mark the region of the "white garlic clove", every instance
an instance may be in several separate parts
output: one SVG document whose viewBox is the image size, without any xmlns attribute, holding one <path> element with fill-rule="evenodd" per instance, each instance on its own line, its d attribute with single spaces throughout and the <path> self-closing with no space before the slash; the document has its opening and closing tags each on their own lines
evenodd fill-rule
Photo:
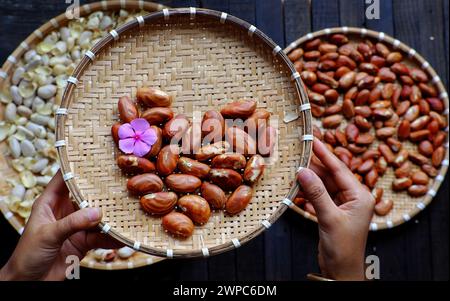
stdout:
<svg viewBox="0 0 450 301">
<path fill-rule="evenodd" d="M 13 102 L 17 105 L 23 104 L 22 103 L 23 97 L 22 97 L 18 87 L 19 86 L 11 86 L 10 88 L 10 92 Z"/>
<path fill-rule="evenodd" d="M 38 87 L 37 83 L 24 80 L 22 80 L 19 85 L 18 90 L 18 91 L 23 98 L 29 98 L 34 96 L 37 88 Z"/>
<path fill-rule="evenodd" d="M 22 154 L 24 155 L 22 156 L 29 157 L 33 156 L 36 154 L 36 150 L 33 144 L 28 140 L 22 140 L 20 144 Z"/>
<path fill-rule="evenodd" d="M 25 72 L 25 68 L 23 67 L 18 67 L 14 72 L 11 81 L 13 85 L 18 85 L 22 77 Z"/>
<path fill-rule="evenodd" d="M 24 54 L 24 58 L 26 62 L 30 62 L 36 55 L 37 54 L 35 50 L 33 49 L 32 49 L 28 51 Z"/>
<path fill-rule="evenodd" d="M 20 143 L 19 142 L 15 137 L 11 136 L 8 139 L 8 143 L 10 150 L 12 156 L 17 159 L 18 158 L 20 157 L 21 153 Z"/>
<path fill-rule="evenodd" d="M 11 195 L 15 196 L 21 200 L 24 198 L 25 192 L 26 190 L 24 186 L 20 184 L 18 184 L 14 186 L 11 191 Z"/>
<path fill-rule="evenodd" d="M 52 97 L 56 94 L 56 86 L 54 85 L 47 85 L 40 87 L 37 92 L 38 96 L 43 99 L 48 99 Z"/>
<path fill-rule="evenodd" d="M 118 249 L 117 253 L 121 259 L 126 259 L 130 257 L 136 252 L 135 250 L 127 246 L 126 246 L 119 249 Z"/>
<path fill-rule="evenodd" d="M 37 182 L 36 178 L 30 171 L 26 170 L 20 173 L 20 179 L 24 187 L 29 188 L 31 188 L 35 186 Z"/>
</svg>

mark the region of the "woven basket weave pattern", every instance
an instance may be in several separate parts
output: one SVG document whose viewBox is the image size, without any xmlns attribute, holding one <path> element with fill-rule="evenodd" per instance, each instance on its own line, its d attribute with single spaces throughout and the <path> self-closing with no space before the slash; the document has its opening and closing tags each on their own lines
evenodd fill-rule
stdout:
<svg viewBox="0 0 450 301">
<path fill-rule="evenodd" d="M 111 231 L 128 242 L 135 240 L 141 242 L 141 250 L 154 252 L 146 248 L 183 250 L 187 251 L 212 247 L 229 242 L 233 238 L 241 238 L 250 234 L 260 227 L 262 221 L 270 218 L 277 211 L 279 215 L 286 208 L 280 202 L 290 190 L 297 166 L 308 164 L 310 152 L 299 138 L 305 129 L 303 117 L 287 124 L 282 121 L 285 113 L 298 110 L 299 96 L 295 88 L 295 82 L 290 79 L 292 72 L 265 44 L 251 37 L 239 27 L 199 16 L 189 24 L 171 16 L 170 23 L 156 23 L 122 33 L 119 39 L 102 49 L 91 64 L 79 67 L 83 71 L 78 78 L 78 85 L 66 91 L 69 95 L 73 92 L 63 134 L 67 141 L 67 160 L 76 178 L 68 184 L 78 200 L 88 200 L 89 205 L 102 208 L 104 213 L 104 222 L 112 226 Z M 237 216 L 231 217 L 220 211 L 214 212 L 206 226 L 196 227 L 193 237 L 186 240 L 177 240 L 166 234 L 161 226 L 161 219 L 145 215 L 140 208 L 138 198 L 129 195 L 126 188 L 126 179 L 115 163 L 117 151 L 110 134 L 111 125 L 118 120 L 117 107 L 118 98 L 123 95 L 135 95 L 139 86 L 158 87 L 174 96 L 173 108 L 178 113 L 186 113 L 192 120 L 192 112 L 215 109 L 232 100 L 247 98 L 258 100 L 258 108 L 267 108 L 272 114 L 271 122 L 278 126 L 277 161 L 266 169 L 264 177 L 255 188 L 254 197 L 248 207 Z"/>
<path fill-rule="evenodd" d="M 80 6 L 80 16 L 85 16 L 97 11 L 118 11 L 121 9 L 132 11 L 142 11 L 151 12 L 164 9 L 164 5 L 141 0 L 137 1 L 131 0 L 111 0 L 99 2 L 91 3 Z M 11 54 L 15 61 L 19 61 L 29 48 L 33 48 L 48 34 L 67 24 L 70 21 L 64 12 L 44 24 L 33 32 L 23 41 L 19 45 Z M 81 266 L 99 269 L 125 269 L 137 267 L 154 263 L 163 258 L 153 257 L 140 253 L 127 260 L 117 260 L 113 262 L 99 262 L 94 259 L 90 252 L 81 262 Z M 10 186 L 6 179 L 18 179 L 18 173 L 12 168 L 9 155 L 9 148 L 4 140 L 0 145 L 0 173 L 2 177 L 0 180 L 0 191 L 10 191 Z M 0 201 L 0 210 L 8 221 L 21 235 L 24 230 L 25 224 L 25 220 L 18 215 L 12 213 L 4 202 Z M 12 74 L 17 66 L 7 59 L 1 67 L 0 74 L 7 74 L 6 78 L 0 77 L 0 87 L 9 87 Z M 3 116 L 5 106 L 0 103 L 0 120 Z"/>
<path fill-rule="evenodd" d="M 428 186 L 429 190 L 425 196 L 419 197 L 411 197 L 406 191 L 396 192 L 392 190 L 392 183 L 395 178 L 394 171 L 391 167 L 379 179 L 375 187 L 384 188 L 383 199 L 390 199 L 394 201 L 394 208 L 385 216 L 380 216 L 374 215 L 371 225 L 371 231 L 389 228 L 396 226 L 408 221 L 426 207 L 432 200 L 445 177 L 448 167 L 448 160 L 449 156 L 448 143 L 449 140 L 448 135 L 444 144 L 446 147 L 445 159 L 439 169 L 439 173 L 438 177 L 432 178 Z M 382 41 L 391 49 L 402 52 L 407 66 L 421 69 L 426 72 L 430 80 L 438 91 L 439 97 L 444 103 L 446 109 L 444 116 L 449 123 L 449 117 L 448 113 L 449 103 L 448 95 L 443 84 L 435 71 L 431 66 L 417 51 L 397 40 L 383 33 L 359 28 L 349 27 L 343 27 L 337 28 L 326 29 L 312 33 L 295 41 L 285 49 L 285 53 L 288 53 L 297 47 L 300 47 L 309 40 L 317 38 L 321 38 L 325 40 L 328 35 L 336 33 L 341 33 L 348 34 L 351 43 L 357 43 L 367 38 L 371 38 L 374 41 Z M 418 145 L 407 141 L 402 141 L 403 148 L 408 150 L 417 152 Z M 293 206 L 292 209 L 306 217 L 317 222 L 317 218 L 311 215 L 300 208 Z M 323 130 L 321 119 L 313 118 L 313 123 Z M 372 149 L 377 149 L 379 142 L 376 138 L 374 143 L 368 148 Z M 412 164 L 413 168 L 412 173 L 421 169 L 417 165 Z M 347 123 L 348 122 L 344 121 L 340 128 L 344 130 Z M 342 103 L 342 96 L 340 96 L 338 103 Z M 374 134 L 373 128 L 370 133 Z"/>
</svg>

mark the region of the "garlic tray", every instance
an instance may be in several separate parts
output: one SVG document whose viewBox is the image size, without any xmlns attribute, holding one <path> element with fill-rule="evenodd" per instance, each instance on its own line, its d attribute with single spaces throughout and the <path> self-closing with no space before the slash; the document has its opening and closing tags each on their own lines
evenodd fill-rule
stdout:
<svg viewBox="0 0 450 301">
<path fill-rule="evenodd" d="M 3 108 L 0 120 L 0 143 L 6 143 L 6 153 L 4 152 L 9 164 L 18 174 L 18 178 L 4 179 L 11 186 L 6 189 L 3 185 L 0 189 L 0 201 L 5 202 L 8 208 L 26 221 L 29 217 L 34 200 L 41 194 L 45 187 L 58 170 L 57 153 L 54 146 L 55 140 L 55 111 L 59 106 L 69 77 L 84 54 L 88 50 L 112 29 L 132 20 L 135 16 L 145 14 L 145 11 L 137 11 L 132 13 L 122 9 L 118 12 L 96 11 L 85 17 L 70 21 L 66 25 L 51 32 L 32 48 L 27 51 L 17 63 L 11 73 L 10 82 L 3 83 L 0 93 L 0 101 Z"/>
</svg>

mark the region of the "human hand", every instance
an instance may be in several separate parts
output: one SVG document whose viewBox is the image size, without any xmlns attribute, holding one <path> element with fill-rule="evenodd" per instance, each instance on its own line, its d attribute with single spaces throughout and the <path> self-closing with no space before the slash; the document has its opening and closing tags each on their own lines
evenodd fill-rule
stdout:
<svg viewBox="0 0 450 301">
<path fill-rule="evenodd" d="M 76 210 L 69 197 L 69 193 L 59 170 L 39 198 L 34 202 L 30 218 L 16 248 L 8 262 L 0 271 L 0 280 L 64 280 L 67 266 L 65 261 L 68 255 L 75 255 L 81 260 L 90 249 L 97 248 L 110 248 L 119 247 L 120 245 L 105 235 L 92 230 L 101 220 L 102 214 L 99 208 L 88 208 Z"/>
<path fill-rule="evenodd" d="M 354 176 L 347 166 L 329 151 L 323 143 L 316 139 L 313 143 L 314 156 L 310 165 L 310 169 L 301 169 L 298 174 L 297 179 L 306 199 L 310 201 L 316 211 L 319 227 L 319 234 L 320 238 L 318 259 L 320 268 L 323 276 L 337 280 L 364 280 L 364 258 L 367 236 L 375 202 L 372 195 Z"/>
</svg>

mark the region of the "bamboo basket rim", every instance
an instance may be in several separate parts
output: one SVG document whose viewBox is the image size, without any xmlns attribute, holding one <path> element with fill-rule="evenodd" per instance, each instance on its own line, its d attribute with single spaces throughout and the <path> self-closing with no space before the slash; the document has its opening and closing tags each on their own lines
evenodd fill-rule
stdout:
<svg viewBox="0 0 450 301">
<path fill-rule="evenodd" d="M 266 48 L 271 50 L 272 54 L 281 60 L 291 72 L 291 79 L 295 84 L 296 95 L 300 104 L 310 104 L 299 74 L 281 48 L 266 35 L 253 25 L 234 16 L 214 10 L 190 7 L 191 8 L 179 8 L 167 9 L 149 14 L 123 25 L 112 32 L 92 47 L 91 51 L 94 56 L 125 32 L 154 21 L 167 20 L 171 17 L 182 17 L 189 21 L 198 16 L 214 20 L 223 24 L 229 24 L 247 33 L 252 37 L 260 40 Z M 170 258 L 182 258 L 205 257 L 222 253 L 241 246 L 255 237 L 271 226 L 285 211 L 289 205 L 285 199 L 279 202 L 278 207 L 267 220 L 263 220 L 258 226 L 246 235 L 212 247 L 192 250 L 181 250 L 165 249 L 141 245 L 141 242 L 132 240 L 111 228 L 107 223 L 101 222 L 98 227 L 104 232 L 121 242 L 135 249 L 152 255 Z M 56 116 L 56 140 L 65 140 L 65 122 L 70 105 L 70 99 L 79 77 L 92 60 L 90 56 L 85 56 L 81 60 L 72 75 L 64 92 L 60 109 Z M 65 177 L 66 183 L 76 202 L 80 206 L 87 206 L 74 180 L 74 176 L 71 171 L 66 148 L 65 146 L 60 146 L 57 150 L 62 172 Z M 306 162 L 300 162 L 300 166 L 308 167 L 312 149 L 312 129 L 310 108 L 300 109 L 299 118 L 310 121 L 302 128 L 303 134 L 301 141 L 307 154 Z M 295 189 L 295 184 L 289 194 Z"/>
<path fill-rule="evenodd" d="M 71 21 L 67 17 L 65 11 L 47 21 L 35 30 L 24 40 L 13 51 L 4 62 L 0 69 L 0 87 L 10 78 L 11 74 L 14 70 L 17 63 L 25 53 L 42 40 L 46 35 Z M 119 9 L 132 10 L 141 9 L 149 12 L 161 10 L 168 7 L 162 4 L 140 0 L 112 0 L 104 1 L 105 0 L 81 5 L 79 9 L 80 18 L 96 11 L 118 11 Z M 105 270 L 115 270 L 136 268 L 146 266 L 160 261 L 163 258 L 153 258 L 148 256 L 134 260 L 132 256 L 130 260 L 111 263 L 99 262 L 94 262 L 85 258 L 81 262 L 81 266 L 89 268 Z M 22 236 L 26 224 L 14 214 L 9 209 L 4 202 L 0 201 L 0 210 L 10 225 Z"/>
<path fill-rule="evenodd" d="M 422 69 L 430 76 L 434 85 L 438 90 L 439 98 L 443 100 L 445 106 L 445 110 L 443 114 L 447 117 L 447 125 L 449 122 L 449 98 L 446 89 L 439 76 L 430 63 L 413 48 L 383 32 L 380 32 L 364 28 L 343 26 L 344 27 L 327 28 L 307 34 L 289 44 L 283 51 L 287 54 L 304 43 L 315 38 L 322 37 L 338 33 L 343 34 L 358 35 L 361 37 L 367 37 L 382 41 L 387 43 L 395 49 L 399 50 L 408 55 L 408 58 L 414 60 L 418 65 Z M 445 144 L 446 152 L 445 157 L 439 170 L 439 174 L 433 179 L 433 184 L 429 186 L 429 190 L 425 196 L 418 198 L 417 203 L 413 210 L 393 220 L 387 219 L 383 222 L 371 222 L 369 230 L 374 231 L 389 229 L 398 226 L 410 220 L 426 208 L 431 202 L 445 178 L 448 169 L 449 161 L 449 143 L 448 124 L 446 130 L 447 134 Z M 312 215 L 294 204 L 291 204 L 290 209 L 308 219 L 317 223 L 317 217 Z"/>
</svg>

